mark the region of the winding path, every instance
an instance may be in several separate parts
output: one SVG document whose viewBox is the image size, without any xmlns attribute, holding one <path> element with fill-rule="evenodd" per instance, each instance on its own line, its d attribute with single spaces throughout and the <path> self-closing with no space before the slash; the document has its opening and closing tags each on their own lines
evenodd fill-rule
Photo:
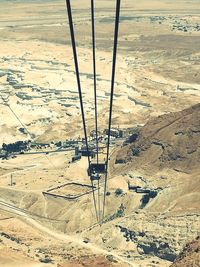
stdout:
<svg viewBox="0 0 200 267">
<path fill-rule="evenodd" d="M 82 239 L 77 237 L 59 233 L 44 226 L 34 219 L 28 214 L 23 211 L 18 209 L 14 206 L 8 203 L 1 201 L 0 202 L 0 209 L 4 210 L 5 211 L 14 213 L 19 216 L 22 217 L 30 224 L 38 230 L 58 240 L 61 240 L 62 242 L 71 243 L 78 245 L 78 246 L 83 248 L 90 249 L 92 252 L 105 255 L 111 255 L 120 262 L 125 263 L 130 266 L 135 267 L 139 267 L 138 265 L 127 260 L 114 252 L 106 250 L 95 245 L 91 243 L 85 243 Z"/>
</svg>

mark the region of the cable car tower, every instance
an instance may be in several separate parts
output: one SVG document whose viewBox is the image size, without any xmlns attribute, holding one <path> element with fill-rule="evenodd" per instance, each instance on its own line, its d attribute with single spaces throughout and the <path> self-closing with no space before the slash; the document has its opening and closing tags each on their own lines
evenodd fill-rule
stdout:
<svg viewBox="0 0 200 267">
<path fill-rule="evenodd" d="M 109 165 L 110 145 L 111 128 L 112 122 L 113 99 L 115 83 L 116 58 L 117 54 L 118 38 L 121 0 L 116 0 L 116 7 L 115 22 L 114 37 L 113 54 L 110 95 L 109 110 L 108 135 L 108 138 L 106 148 L 106 159 L 104 164 L 99 162 L 99 148 L 98 125 L 98 118 L 97 99 L 96 64 L 96 52 L 95 29 L 95 23 L 94 0 L 91 0 L 91 26 L 92 42 L 93 64 L 93 74 L 94 96 L 94 102 L 95 110 L 94 114 L 95 128 L 96 154 L 96 162 L 92 164 L 90 154 L 86 123 L 84 109 L 82 94 L 82 90 L 80 78 L 78 59 L 76 47 L 76 42 L 74 28 L 72 13 L 71 4 L 71 0 L 66 0 L 67 16 L 68 16 L 72 48 L 74 61 L 77 84 L 78 91 L 79 95 L 80 105 L 83 127 L 85 142 L 85 146 L 87 151 L 88 165 L 88 174 L 93 190 L 93 202 L 97 221 L 101 224 L 103 223 L 105 215 L 106 197 L 107 190 L 108 170 Z M 100 189 L 102 183 L 103 193 L 102 208 L 101 205 L 101 195 Z M 95 194 L 95 183 L 97 183 L 97 197 Z M 104 181 L 102 182 L 102 174 L 104 174 Z"/>
</svg>

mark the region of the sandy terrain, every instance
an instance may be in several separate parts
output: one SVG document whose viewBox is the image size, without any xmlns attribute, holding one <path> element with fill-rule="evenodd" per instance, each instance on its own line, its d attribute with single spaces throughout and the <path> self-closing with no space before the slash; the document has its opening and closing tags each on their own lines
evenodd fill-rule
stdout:
<svg viewBox="0 0 200 267">
<path fill-rule="evenodd" d="M 28 129 L 30 133 L 40 140 L 47 140 L 64 139 L 82 134 L 79 106 L 71 47 L 65 15 L 65 7 L 60 1 L 56 7 L 58 11 L 54 10 L 55 4 L 32 3 L 26 4 L 15 3 L 11 13 L 8 2 L 1 12 L 10 15 L 2 17 L 1 40 L 1 70 L 0 77 L 2 95 L 8 98 L 8 103 Z M 198 15 L 193 14 L 196 7 L 195 3 L 188 8 L 188 4 L 184 6 L 186 15 L 183 10 L 175 11 L 179 6 L 163 4 L 162 11 L 156 7 L 157 1 L 152 6 L 152 10 L 145 2 L 139 7 L 131 6 L 131 1 L 125 1 L 121 16 L 119 51 L 118 59 L 113 119 L 113 126 L 126 127 L 145 123 L 150 117 L 170 111 L 180 110 L 193 104 L 199 102 L 199 39 L 199 32 L 191 28 L 186 32 L 171 30 L 174 24 L 198 25 L 199 21 Z M 107 126 L 108 111 L 112 53 L 112 40 L 113 24 L 110 16 L 112 3 L 108 1 L 101 4 L 107 12 L 102 14 L 102 8 L 97 7 L 97 54 L 99 125 L 102 130 Z M 75 18 L 81 79 L 84 96 L 85 107 L 89 129 L 94 128 L 93 111 L 94 105 L 93 101 L 92 72 L 90 28 L 87 9 L 82 10 L 75 6 Z M 7 106 L 3 105 L 1 109 L 2 125 L 1 136 L 5 142 L 26 138 L 19 130 L 21 126 Z M 9 119 L 9 129 L 4 124 L 5 118 Z M 79 12 L 84 13 L 81 19 L 77 17 Z M 26 12 L 31 4 L 32 13 Z M 36 21 L 37 12 L 41 12 L 39 17 Z M 106 26 L 106 33 L 101 31 Z M 46 13 L 50 14 L 47 20 Z M 137 7 L 137 13 L 133 12 Z M 15 15 L 11 14 L 15 9 Z"/>
<path fill-rule="evenodd" d="M 158 156 L 159 152 L 152 150 L 135 165 L 130 164 L 109 176 L 108 190 L 110 194 L 107 199 L 106 220 L 102 227 L 96 224 L 94 209 L 92 205 L 92 194 L 87 194 L 74 201 L 44 196 L 42 192 L 54 187 L 70 182 L 90 184 L 87 174 L 87 159 L 83 158 L 75 163 L 70 163 L 73 151 L 56 152 L 42 155 L 22 155 L 6 160 L 0 160 L 0 267 L 36 267 L 109 266 L 124 267 L 128 266 L 157 267 L 169 267 L 187 242 L 196 238 L 199 232 L 199 170 L 189 162 L 191 172 L 177 172 L 167 162 L 162 170 L 153 165 L 148 169 L 146 164 L 150 157 Z M 11 1 L 3 0 L 0 13 L 0 144 L 29 139 L 39 142 L 59 141 L 83 136 L 74 67 L 65 7 L 65 1 L 28 1 L 23 0 Z M 138 127 L 157 116 L 183 110 L 200 102 L 200 76 L 199 72 L 200 42 L 200 7 L 198 1 L 187 1 L 183 0 L 171 1 L 143 0 L 139 1 L 125 0 L 122 5 L 114 101 L 113 126 L 121 128 Z M 112 57 L 114 1 L 102 0 L 96 3 L 98 109 L 100 130 L 107 128 Z M 72 3 L 74 15 L 81 78 L 88 131 L 94 129 L 94 113 L 90 16 L 88 3 L 83 4 L 79 0 Z M 135 185 L 152 189 L 162 188 L 157 197 L 144 207 L 140 204 L 144 195 L 128 191 L 127 183 L 129 179 Z M 169 137 L 170 143 L 175 141 L 168 136 L 170 129 L 160 137 Z M 73 193 L 80 193 L 80 188 L 73 187 Z M 28 134 L 19 130 L 24 126 L 28 129 Z M 117 197 L 116 192 L 119 187 L 123 193 Z M 125 208 L 123 214 L 119 216 L 122 204 Z M 190 138 L 182 147 L 190 146 Z M 11 186 L 11 174 L 15 185 Z"/>
</svg>

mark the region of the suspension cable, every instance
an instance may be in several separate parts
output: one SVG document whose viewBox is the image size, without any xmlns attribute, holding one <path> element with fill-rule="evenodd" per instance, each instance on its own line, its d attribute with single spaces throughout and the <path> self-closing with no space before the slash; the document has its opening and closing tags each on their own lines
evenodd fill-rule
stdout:
<svg viewBox="0 0 200 267">
<path fill-rule="evenodd" d="M 13 109 L 8 102 L 8 96 L 6 99 L 0 95 L 3 102 L 10 110 L 15 117 L 22 126 L 26 131 L 29 136 L 31 141 L 33 140 L 33 136 L 22 121 L 21 120 L 14 110 Z M 54 169 L 56 169 L 55 165 L 53 163 L 47 155 L 46 154 L 44 155 L 51 165 L 52 165 Z"/>
<path fill-rule="evenodd" d="M 95 124 L 96 140 L 97 158 L 97 165 L 99 161 L 99 157 L 98 140 L 98 119 L 97 102 L 97 96 L 96 79 L 96 54 L 95 49 L 96 51 L 95 38 L 95 29 L 94 12 L 94 0 L 91 0 L 91 11 L 92 29 L 92 33 L 93 51 L 93 67 L 94 85 L 94 93 L 95 111 Z"/>
<path fill-rule="evenodd" d="M 71 6 L 70 0 L 66 0 L 67 14 L 68 14 L 69 24 L 71 39 L 72 48 L 73 52 L 74 62 L 75 67 L 76 75 L 78 90 L 79 95 L 81 112 L 82 118 L 83 127 L 85 139 L 86 148 L 88 157 L 88 163 L 89 171 L 91 171 L 91 167 L 90 169 L 91 164 L 90 159 L 90 155 L 88 143 L 87 132 L 85 119 L 83 103 L 82 96 L 81 84 L 80 79 L 79 68 L 77 54 L 76 48 L 76 44 L 74 32 L 73 19 L 72 17 Z M 91 183 L 93 195 L 93 199 L 96 216 L 97 222 L 98 220 L 98 216 L 96 202 L 95 194 L 94 189 L 94 184 L 92 180 L 91 179 Z"/>
<path fill-rule="evenodd" d="M 8 102 L 8 96 L 6 100 L 1 94 L 1 98 L 3 102 L 7 107 L 8 105 L 8 107 L 15 117 L 26 131 L 30 138 L 32 139 L 32 135 L 28 130 L 27 128 L 16 113 L 11 107 L 9 103 Z"/>
<path fill-rule="evenodd" d="M 20 123 L 26 131 L 32 140 L 33 136 L 30 132 L 29 132 L 27 128 L 18 116 L 15 112 L 11 107 L 9 104 L 7 105 L 15 117 Z"/>
<path fill-rule="evenodd" d="M 113 101 L 114 90 L 115 80 L 116 60 L 117 50 L 118 40 L 119 22 L 120 12 L 120 8 L 121 0 L 117 0 L 116 5 L 116 10 L 115 25 L 114 40 L 113 59 L 112 72 L 111 87 L 110 102 L 109 121 L 108 135 L 107 148 L 106 165 L 106 169 L 104 187 L 104 195 L 103 204 L 102 221 L 103 223 L 105 212 L 106 197 L 107 187 L 108 171 L 108 167 L 110 147 L 110 139 L 111 129 L 112 119 Z"/>
<path fill-rule="evenodd" d="M 94 89 L 94 95 L 95 113 L 95 126 L 96 144 L 96 154 L 97 158 L 96 163 L 97 163 L 97 167 L 98 169 L 99 160 L 99 156 L 98 131 L 98 119 L 97 100 L 97 95 L 96 76 L 96 52 L 95 33 L 95 26 L 94 7 L 94 0 L 91 0 L 91 13 L 92 31 L 92 38 L 93 56 L 93 71 Z M 100 182 L 98 179 L 98 201 L 99 221 L 100 219 Z"/>
</svg>

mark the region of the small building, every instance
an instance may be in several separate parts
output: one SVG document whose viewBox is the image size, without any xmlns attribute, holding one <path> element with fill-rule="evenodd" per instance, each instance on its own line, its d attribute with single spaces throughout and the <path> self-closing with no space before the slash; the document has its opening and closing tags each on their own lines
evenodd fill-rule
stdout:
<svg viewBox="0 0 200 267">
<path fill-rule="evenodd" d="M 70 144 L 68 142 L 64 141 L 63 141 L 61 145 L 63 149 L 64 148 L 69 148 L 70 146 Z"/>
<path fill-rule="evenodd" d="M 31 143 L 30 147 L 33 148 L 41 148 L 39 149 L 44 148 L 49 148 L 50 146 L 50 144 L 48 143 Z"/>
<path fill-rule="evenodd" d="M 142 188 L 140 186 L 136 186 L 128 185 L 128 189 L 133 191 L 138 192 L 136 191 Z"/>
<path fill-rule="evenodd" d="M 147 194 L 151 193 L 150 192 L 150 190 L 148 189 L 141 188 L 137 188 L 136 191 L 136 193 Z"/>
<path fill-rule="evenodd" d="M 81 154 L 77 154 L 79 155 L 74 155 L 72 158 L 72 162 L 73 162 L 77 161 L 81 159 Z"/>
<path fill-rule="evenodd" d="M 86 157 L 89 156 L 92 158 L 96 157 L 95 156 L 95 152 L 91 150 L 89 150 L 89 151 L 85 149 L 82 149 L 78 151 L 82 154 L 81 155 Z"/>
<path fill-rule="evenodd" d="M 123 131 L 119 129 L 113 129 L 115 128 L 111 129 L 110 134 L 112 137 L 118 138 L 122 138 L 123 136 Z M 108 129 L 105 129 L 104 132 L 105 135 L 108 135 L 109 131 Z"/>
<path fill-rule="evenodd" d="M 132 185 L 131 186 L 130 181 L 128 181 L 128 189 L 132 191 L 135 191 L 137 193 L 144 193 L 149 194 L 150 192 L 150 190 L 145 188 L 140 187 L 142 186 Z"/>
<path fill-rule="evenodd" d="M 94 158 L 96 153 L 95 152 L 93 149 L 94 148 L 89 146 L 88 149 L 89 149 L 88 151 L 86 146 L 82 146 L 80 150 L 79 148 L 79 153 L 81 153 L 81 155 L 86 157 L 87 156 L 91 156 L 89 157 Z"/>
<path fill-rule="evenodd" d="M 78 140 L 66 140 L 66 144 L 65 142 L 66 145 L 75 146 L 78 144 L 79 144 L 80 141 Z"/>
</svg>

